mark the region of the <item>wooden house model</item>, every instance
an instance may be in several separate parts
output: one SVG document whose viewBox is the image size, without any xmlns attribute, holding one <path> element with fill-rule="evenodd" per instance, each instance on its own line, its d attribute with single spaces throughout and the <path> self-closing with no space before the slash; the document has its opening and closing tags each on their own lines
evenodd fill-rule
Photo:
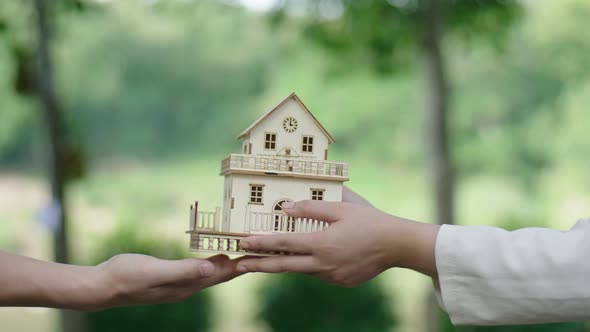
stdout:
<svg viewBox="0 0 590 332">
<path fill-rule="evenodd" d="M 282 204 L 286 201 L 315 200 L 342 201 L 343 182 L 348 181 L 348 165 L 342 162 L 328 161 L 328 149 L 334 139 L 303 103 L 296 94 L 292 93 L 240 134 L 241 143 L 241 153 L 228 155 L 221 163 L 221 175 L 225 176 L 223 206 L 212 212 L 201 211 L 197 201 L 191 206 L 190 219 L 190 246 L 192 250 L 199 251 L 229 253 L 248 253 L 239 248 L 239 239 L 256 234 L 262 234 L 319 231 L 328 226 L 323 221 L 289 217 L 282 210 Z M 279 253 L 249 253 L 264 255 Z"/>
</svg>

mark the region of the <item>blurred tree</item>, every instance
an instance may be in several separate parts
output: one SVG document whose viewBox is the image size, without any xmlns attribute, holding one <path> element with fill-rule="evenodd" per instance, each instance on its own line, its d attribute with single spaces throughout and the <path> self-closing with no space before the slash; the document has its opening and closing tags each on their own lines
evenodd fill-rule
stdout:
<svg viewBox="0 0 590 332">
<path fill-rule="evenodd" d="M 81 149 L 72 149 L 68 141 L 66 126 L 61 105 L 59 101 L 54 82 L 50 44 L 51 32 L 49 20 L 51 9 L 51 3 L 46 0 L 35 0 L 34 5 L 36 16 L 36 35 L 37 44 L 36 53 L 38 67 L 31 69 L 28 51 L 23 51 L 16 54 L 20 65 L 16 77 L 17 92 L 29 93 L 31 89 L 31 82 L 35 82 L 34 86 L 41 105 L 49 138 L 50 152 L 50 175 L 52 204 L 55 206 L 57 213 L 51 217 L 56 217 L 53 242 L 55 261 L 66 264 L 70 262 L 70 252 L 68 240 L 68 222 L 66 188 L 67 181 L 74 175 L 70 170 L 75 170 L 75 175 L 81 176 L 83 172 L 83 165 Z M 61 310 L 61 324 L 64 332 L 77 331 L 84 331 L 84 315 L 78 312 Z"/>
<path fill-rule="evenodd" d="M 443 41 L 445 35 L 468 40 L 484 39 L 493 45 L 499 47 L 510 23 L 521 7 L 514 0 L 358 0 L 286 1 L 282 2 L 272 19 L 273 24 L 280 23 L 297 8 L 305 10 L 308 16 L 305 25 L 305 35 L 318 42 L 329 50 L 347 66 L 353 63 L 371 65 L 381 74 L 400 70 L 415 59 L 414 54 L 418 54 L 423 69 L 425 89 L 425 130 L 436 210 L 435 220 L 440 224 L 453 223 L 454 187 L 454 174 L 451 159 L 448 122 L 450 91 L 445 65 Z"/>
<path fill-rule="evenodd" d="M 281 22 L 291 7 L 304 5 L 312 19 L 307 22 L 306 34 L 334 52 L 336 56 L 351 54 L 363 61 L 367 61 L 379 72 L 387 73 L 407 62 L 417 52 L 424 73 L 425 133 L 435 207 L 435 221 L 440 224 L 454 224 L 455 177 L 450 148 L 449 122 L 450 96 L 449 81 L 446 71 L 443 46 L 444 36 L 447 31 L 456 37 L 468 39 L 485 38 L 494 45 L 500 45 L 501 37 L 520 8 L 515 1 L 495 0 L 346 0 L 298 1 L 284 1 L 283 8 L 275 14 L 273 22 Z M 432 331 L 437 329 L 436 302 L 432 293 L 427 302 L 427 314 L 430 318 L 427 330 Z"/>
<path fill-rule="evenodd" d="M 126 332 L 130 331 L 153 332 L 169 331 L 174 332 L 203 332 L 209 330 L 212 312 L 209 292 L 201 291 L 184 301 L 176 303 L 114 308 L 88 314 L 88 327 L 91 332 Z M 144 232 L 138 232 L 138 228 L 132 224 L 123 222 L 99 247 L 91 265 L 99 264 L 117 254 L 126 253 L 135 253 L 149 255 L 164 259 L 179 259 L 186 258 L 187 250 L 178 245 L 178 241 L 168 241 L 148 235 Z"/>
<path fill-rule="evenodd" d="M 67 143 L 66 130 L 61 107 L 54 86 L 52 63 L 49 46 L 49 36 L 48 11 L 46 0 L 35 0 L 37 37 L 38 45 L 37 52 L 39 68 L 32 76 L 35 77 L 38 96 L 43 110 L 49 138 L 51 153 L 51 187 L 53 199 L 60 209 L 58 225 L 55 234 L 54 244 L 56 262 L 69 263 L 69 253 L 66 233 L 67 225 L 67 215 L 64 207 L 68 165 L 67 160 Z M 23 73 L 22 76 L 31 76 Z M 18 73 L 17 80 L 21 77 Z M 26 87 L 26 82 L 21 84 Z"/>
<path fill-rule="evenodd" d="M 39 68 L 33 75 L 26 69 L 17 70 L 17 87 L 26 92 L 28 82 L 21 77 L 36 77 L 39 98 L 43 110 L 50 143 L 51 173 L 50 179 L 51 183 L 52 202 L 57 208 L 54 233 L 54 249 L 55 261 L 66 264 L 70 262 L 67 232 L 68 220 L 65 206 L 66 198 L 65 188 L 66 184 L 67 164 L 66 150 L 67 146 L 65 126 L 60 105 L 55 91 L 49 45 L 49 38 L 48 9 L 45 0 L 35 0 L 37 37 L 38 45 L 37 52 Z M 83 331 L 83 317 L 79 314 L 62 310 L 60 314 L 63 332 Z M 27 68 L 26 64 L 23 68 Z"/>
<path fill-rule="evenodd" d="M 156 159 L 216 154 L 236 144 L 235 137 L 253 117 L 250 113 L 252 102 L 265 87 L 269 43 L 265 39 L 268 29 L 261 20 L 244 13 L 240 8 L 219 4 L 215 1 L 193 2 L 161 1 L 151 5 L 138 2 L 112 2 L 89 15 L 69 17 L 67 23 L 69 28 L 61 34 L 59 60 L 61 71 L 61 83 L 68 119 L 75 124 L 73 136 L 83 140 L 91 156 L 100 161 L 114 155 L 126 159 Z"/>
<path fill-rule="evenodd" d="M 394 327 L 396 322 L 389 302 L 375 280 L 354 288 L 345 288 L 327 284 L 320 280 L 305 275 L 293 274 L 286 274 L 278 276 L 273 276 L 260 291 L 262 304 L 260 318 L 265 321 L 274 332 L 346 332 L 369 331 L 379 332 L 389 331 Z"/>
<path fill-rule="evenodd" d="M 31 124 L 35 118 L 31 100 L 25 97 L 21 98 L 17 97 L 15 91 L 24 96 L 30 96 L 35 93 L 36 87 L 32 73 L 35 66 L 35 56 L 31 43 L 27 42 L 31 35 L 29 22 L 27 18 L 31 16 L 33 8 L 28 1 L 26 6 L 21 3 L 2 1 L 0 5 L 0 69 L 1 75 L 0 84 L 0 161 L 13 160 L 25 154 L 29 140 L 25 137 L 29 137 Z"/>
</svg>

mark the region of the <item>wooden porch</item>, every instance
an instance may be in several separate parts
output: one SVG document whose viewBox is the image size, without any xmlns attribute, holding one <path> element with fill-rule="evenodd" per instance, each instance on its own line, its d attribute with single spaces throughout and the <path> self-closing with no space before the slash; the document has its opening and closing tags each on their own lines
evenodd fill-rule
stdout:
<svg viewBox="0 0 590 332">
<path fill-rule="evenodd" d="M 315 232 L 320 231 L 328 227 L 327 223 L 322 221 L 304 218 L 294 218 L 280 212 L 270 213 L 247 211 L 244 223 L 245 231 L 241 233 L 223 231 L 221 221 L 221 208 L 216 208 L 214 212 L 198 211 L 198 202 L 195 202 L 195 206 L 191 206 L 189 229 L 186 233 L 190 234 L 190 247 L 192 251 L 232 254 L 266 256 L 288 254 L 293 253 L 275 252 L 256 252 L 243 250 L 239 246 L 240 241 L 248 236 L 278 233 L 296 233 Z"/>
<path fill-rule="evenodd" d="M 298 233 L 315 232 L 320 231 L 328 227 L 327 223 L 322 221 L 305 218 L 297 218 L 291 217 L 281 212 L 255 212 L 247 209 L 244 221 L 244 234 L 248 235 L 255 234 L 286 233 Z M 214 212 L 198 211 L 198 201 L 195 205 L 191 207 L 190 213 L 189 232 L 223 232 L 228 233 L 229 230 L 223 229 L 221 219 L 221 208 L 216 208 Z"/>
</svg>

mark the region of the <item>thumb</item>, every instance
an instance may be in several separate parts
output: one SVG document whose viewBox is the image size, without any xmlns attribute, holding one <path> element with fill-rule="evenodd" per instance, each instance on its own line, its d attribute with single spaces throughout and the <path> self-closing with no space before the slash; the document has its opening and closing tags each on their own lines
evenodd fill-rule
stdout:
<svg viewBox="0 0 590 332">
<path fill-rule="evenodd" d="M 343 204 L 339 202 L 329 202 L 325 201 L 305 200 L 307 201 L 291 202 L 286 202 L 282 204 L 283 211 L 292 217 L 303 218 L 307 218 L 332 223 L 340 219 L 342 214 L 342 210 Z"/>
</svg>

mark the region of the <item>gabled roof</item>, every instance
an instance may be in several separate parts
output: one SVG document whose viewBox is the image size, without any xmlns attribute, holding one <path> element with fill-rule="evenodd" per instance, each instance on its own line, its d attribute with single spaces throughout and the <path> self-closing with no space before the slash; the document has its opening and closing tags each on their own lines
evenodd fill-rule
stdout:
<svg viewBox="0 0 590 332">
<path fill-rule="evenodd" d="M 294 92 L 282 100 L 282 101 L 256 121 L 249 127 L 243 132 L 239 135 L 238 139 L 249 135 L 256 126 L 261 123 L 267 118 L 274 112 L 291 99 L 295 100 L 311 117 L 315 123 L 320 129 L 328 139 L 329 144 L 334 143 L 335 140 L 328 132 L 311 112 Z"/>
</svg>

